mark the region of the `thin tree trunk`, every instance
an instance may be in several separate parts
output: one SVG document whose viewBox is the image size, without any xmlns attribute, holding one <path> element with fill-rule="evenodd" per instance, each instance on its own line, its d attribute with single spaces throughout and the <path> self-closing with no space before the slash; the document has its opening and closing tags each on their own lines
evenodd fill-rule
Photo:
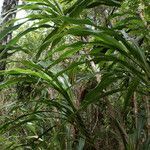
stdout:
<svg viewBox="0 0 150 150">
<path fill-rule="evenodd" d="M 150 137 L 150 97 L 149 96 L 145 96 L 145 106 L 147 119 L 147 127 L 148 137 Z"/>
<path fill-rule="evenodd" d="M 16 14 L 16 12 L 8 14 L 7 12 L 10 11 L 14 11 L 14 10 L 18 4 L 19 0 L 4 0 L 2 8 L 1 16 L 3 21 L 2 22 L 1 24 L 2 26 L 5 25 L 6 22 L 8 22 L 14 18 L 15 18 Z M 0 70 L 5 70 L 6 68 L 6 60 L 8 55 L 6 50 L 6 52 L 2 52 L 4 51 L 2 49 L 0 52 L 0 60 L 4 60 L 0 62 Z M 10 41 L 12 37 L 12 33 L 8 33 L 10 34 L 6 34 L 8 35 L 4 37 L 0 42 L 1 45 L 5 45 Z M 4 76 L 0 76 L 0 82 L 2 82 L 4 80 Z M 12 26 L 12 24 L 9 25 Z"/>
</svg>

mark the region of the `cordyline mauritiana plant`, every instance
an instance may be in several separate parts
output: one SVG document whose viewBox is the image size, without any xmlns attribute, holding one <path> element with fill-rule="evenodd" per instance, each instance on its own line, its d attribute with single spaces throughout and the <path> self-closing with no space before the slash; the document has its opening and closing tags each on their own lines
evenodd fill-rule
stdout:
<svg viewBox="0 0 150 150">
<path fill-rule="evenodd" d="M 23 9 L 29 12 L 25 20 L 10 27 L 4 26 L 1 31 L 0 41 L 9 33 L 18 29 L 26 23 L 30 22 L 29 27 L 21 31 L 11 39 L 9 43 L 0 48 L 12 55 L 16 54 L 20 51 L 27 53 L 27 55 L 31 55 L 30 59 L 14 60 L 21 66 L 0 71 L 0 76 L 4 76 L 5 80 L 0 85 L 1 93 L 5 91 L 8 94 L 15 94 L 9 92 L 8 89 L 16 89 L 17 96 L 14 101 L 7 100 L 2 108 L 1 124 L 0 129 L 1 135 L 0 137 L 2 149 L 51 149 L 70 150 L 74 149 L 81 150 L 107 149 L 148 150 L 150 143 L 150 108 L 149 103 L 150 81 L 150 72 L 149 53 L 146 47 L 149 39 L 149 35 L 140 37 L 139 40 L 135 40 L 136 33 L 129 32 L 135 29 L 123 20 L 128 19 L 125 12 L 118 13 L 123 2 L 119 0 L 68 0 L 64 1 L 50 0 L 26 0 L 25 4 L 17 7 L 18 10 Z M 23 37 L 27 37 L 30 32 L 34 35 L 35 31 L 43 35 L 36 50 L 28 49 L 24 41 L 20 42 Z M 142 26 L 148 33 L 148 23 L 145 18 L 144 9 L 140 7 L 137 17 L 132 18 L 132 25 L 140 20 Z M 105 10 L 106 25 L 100 25 L 101 18 L 98 18 L 100 8 Z M 12 61 L 8 58 L 7 63 L 11 66 Z M 143 7 L 146 4 L 135 1 L 140 3 Z M 34 42 L 32 34 L 30 40 Z M 94 18 L 92 13 L 94 11 Z"/>
</svg>

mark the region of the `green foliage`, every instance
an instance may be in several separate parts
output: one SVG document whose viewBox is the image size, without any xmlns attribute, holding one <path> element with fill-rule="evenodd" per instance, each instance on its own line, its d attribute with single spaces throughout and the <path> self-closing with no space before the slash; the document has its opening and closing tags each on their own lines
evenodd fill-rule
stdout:
<svg viewBox="0 0 150 150">
<path fill-rule="evenodd" d="M 21 56 L 25 52 L 27 57 L 17 60 L 13 59 L 17 62 L 15 67 L 11 67 L 12 62 L 8 57 L 9 67 L 5 70 L 0 70 L 0 76 L 5 76 L 5 80 L 0 83 L 0 92 L 6 94 L 12 95 L 14 93 L 9 93 L 9 89 L 16 89 L 15 94 L 13 101 L 6 100 L 5 104 L 2 108 L 1 124 L 0 129 L 1 134 L 0 139 L 2 149 L 53 149 L 68 150 L 75 149 L 79 150 L 86 149 L 110 149 L 145 150 L 149 149 L 149 143 L 150 139 L 149 130 L 149 114 L 150 70 L 149 55 L 147 55 L 148 40 L 148 36 L 143 36 L 148 29 L 147 21 L 147 15 L 145 10 L 145 19 L 132 15 L 128 7 L 131 7 L 131 1 L 125 1 L 122 6 L 122 1 L 112 0 L 92 0 L 75 0 L 62 1 L 50 0 L 26 0 L 26 4 L 17 7 L 32 13 L 28 13 L 26 21 L 22 23 L 9 27 L 4 28 L 1 32 L 0 39 L 3 39 L 9 32 L 14 31 L 18 33 L 14 35 L 10 42 L 2 48 L 10 53 L 12 57 L 18 54 L 18 51 L 22 51 Z M 107 12 L 108 6 L 111 10 L 111 13 L 104 17 L 109 24 L 101 25 L 96 23 L 94 19 L 91 19 L 91 13 L 85 17 L 84 13 L 103 7 L 105 7 L 100 5 L 106 5 L 105 11 Z M 134 31 L 137 26 L 147 27 L 145 30 L 141 30 L 137 33 L 128 31 L 129 30 Z M 142 34 L 143 43 L 139 44 L 137 40 Z M 135 21 L 143 21 L 142 24 L 136 26 Z M 142 4 L 138 1 L 133 1 L 138 4 Z M 23 27 L 17 30 L 21 25 Z M 123 11 L 125 7 L 127 11 Z M 134 9 L 132 13 L 136 13 Z M 131 15 L 129 15 L 125 14 L 127 12 Z M 29 24 L 24 26 L 26 22 Z"/>
</svg>

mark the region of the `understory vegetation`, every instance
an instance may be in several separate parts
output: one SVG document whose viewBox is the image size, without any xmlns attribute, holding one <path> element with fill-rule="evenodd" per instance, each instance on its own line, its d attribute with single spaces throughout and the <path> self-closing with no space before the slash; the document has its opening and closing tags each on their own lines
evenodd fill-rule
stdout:
<svg viewBox="0 0 150 150">
<path fill-rule="evenodd" d="M 0 27 L 0 130 L 0 149 L 3 150 L 73 150 L 150 150 L 150 50 L 150 4 L 149 0 L 25 0 L 22 4 L 18 5 L 4 14 L 2 20 L 6 17 L 13 13 L 18 13 L 23 9 L 27 15 L 19 19 L 14 17 L 2 23 Z M 9 41 L 3 42 L 10 33 L 12 36 Z"/>
</svg>

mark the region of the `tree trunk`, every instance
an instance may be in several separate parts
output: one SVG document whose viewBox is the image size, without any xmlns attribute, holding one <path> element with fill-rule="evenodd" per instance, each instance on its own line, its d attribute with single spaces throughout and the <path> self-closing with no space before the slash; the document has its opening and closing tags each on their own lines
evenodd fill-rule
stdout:
<svg viewBox="0 0 150 150">
<path fill-rule="evenodd" d="M 1 24 L 2 26 L 6 24 L 5 23 L 13 19 L 14 17 L 15 19 L 16 13 L 16 12 L 8 14 L 7 12 L 10 11 L 14 11 L 14 10 L 18 4 L 19 0 L 4 0 L 2 8 L 1 16 L 3 21 L 2 22 Z M 6 66 L 6 60 L 8 55 L 6 50 L 6 52 L 3 51 L 3 48 L 0 52 L 0 60 L 4 60 L 0 62 L 0 70 L 5 70 Z M 1 45 L 5 45 L 10 41 L 12 37 L 12 33 L 8 33 L 10 34 L 6 34 L 8 35 L 4 37 L 0 42 Z M 4 76 L 0 76 L 0 81 L 1 83 L 4 79 Z M 12 26 L 12 24 L 8 25 L 11 26 Z"/>
</svg>

